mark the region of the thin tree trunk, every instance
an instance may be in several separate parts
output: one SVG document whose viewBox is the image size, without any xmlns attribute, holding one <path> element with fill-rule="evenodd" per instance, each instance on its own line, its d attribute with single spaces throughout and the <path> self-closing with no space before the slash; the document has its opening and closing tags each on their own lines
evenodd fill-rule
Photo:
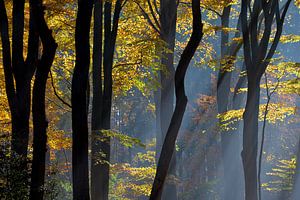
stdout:
<svg viewBox="0 0 300 200">
<path fill-rule="evenodd" d="M 222 114 L 228 111 L 229 98 L 230 92 L 230 87 L 232 72 L 227 67 L 231 67 L 228 62 L 228 51 L 229 35 L 224 29 L 221 33 L 221 57 L 220 68 L 218 77 L 217 90 L 217 96 L 218 114 Z M 224 199 L 230 199 L 234 200 L 235 193 L 232 189 L 233 179 L 231 178 L 234 173 L 234 169 L 232 160 L 228 158 L 230 158 L 233 156 L 234 152 L 230 149 L 231 147 L 232 136 L 226 131 L 222 131 L 221 127 L 220 133 L 221 137 L 222 157 L 224 173 Z M 231 6 L 229 5 L 223 9 L 223 12 L 221 18 L 221 23 L 223 29 L 229 27 L 229 20 L 230 16 Z M 219 119 L 220 125 L 222 125 L 222 121 L 223 120 Z"/>
<path fill-rule="evenodd" d="M 192 0 L 193 22 L 193 31 L 190 40 L 187 45 L 181 56 L 178 66 L 175 73 L 175 84 L 176 104 L 175 109 L 166 135 L 157 167 L 156 175 L 154 180 L 150 197 L 150 200 L 160 200 L 163 192 L 163 188 L 168 171 L 174 150 L 177 137 L 181 124 L 186 107 L 187 103 L 187 98 L 185 94 L 184 83 L 185 75 L 188 68 L 190 62 L 202 38 L 203 34 L 202 30 L 203 26 L 201 17 L 200 2 L 199 0 Z"/>
<path fill-rule="evenodd" d="M 118 27 L 119 19 L 122 8 L 122 0 L 117 0 L 114 7 L 114 11 L 113 20 L 111 20 L 112 16 L 112 2 L 105 2 L 104 7 L 104 40 L 103 63 L 104 82 L 103 91 L 103 98 L 102 102 L 103 104 L 102 108 L 101 123 L 101 130 L 109 130 L 111 127 L 111 118 L 112 96 L 112 89 L 113 83 L 112 76 L 112 72 L 114 53 Z M 99 147 L 102 155 L 100 157 L 101 162 L 99 165 L 99 170 L 102 172 L 96 176 L 98 176 L 100 185 L 98 187 L 99 193 L 101 196 L 97 199 L 102 200 L 108 200 L 109 188 L 109 173 L 110 151 L 110 137 L 104 136 L 106 135 L 101 135 L 102 139 L 99 142 Z"/>
<path fill-rule="evenodd" d="M 100 200 L 101 195 L 101 191 L 98 189 L 101 185 L 101 181 L 99 175 L 102 173 L 100 165 L 100 158 L 101 158 L 100 154 L 101 150 L 99 144 L 100 140 L 100 133 L 102 125 L 101 124 L 102 120 L 101 119 L 103 101 L 102 86 L 102 35 L 103 21 L 102 23 L 103 17 L 103 4 L 102 0 L 96 0 L 94 8 L 94 34 L 93 57 L 93 90 L 92 113 L 92 132 L 91 143 L 92 147 L 91 172 L 91 200 Z"/>
<path fill-rule="evenodd" d="M 240 182 L 236 180 L 232 179 L 232 177 L 236 172 L 239 165 L 239 136 L 237 132 L 233 131 L 223 131 L 221 128 L 220 132 L 221 138 L 222 156 L 224 175 L 224 188 L 223 199 L 231 199 L 233 200 L 241 198 L 237 191 L 232 188 L 240 188 Z M 240 48 L 240 45 L 234 43 L 229 46 L 229 34 L 224 30 L 221 34 L 221 68 L 219 72 L 218 82 L 217 89 L 217 95 L 218 113 L 221 114 L 227 112 L 229 109 L 230 86 L 231 86 L 232 73 L 231 69 L 234 64 L 234 58 Z M 230 14 L 231 10 L 231 6 L 229 5 L 223 9 L 221 20 L 222 28 L 226 28 L 229 27 Z M 238 37 L 240 34 L 238 31 L 234 37 Z M 239 30 L 240 23 L 239 19 L 237 25 Z M 222 120 L 220 120 L 220 125 L 222 125 Z"/>
<path fill-rule="evenodd" d="M 76 62 L 73 75 L 72 84 L 72 93 L 71 97 L 72 105 L 72 124 L 73 132 L 72 139 L 73 137 L 72 146 L 72 162 L 73 168 L 72 172 L 73 176 L 73 200 L 86 200 L 90 199 L 89 194 L 89 178 L 88 155 L 88 138 L 87 103 L 87 87 L 89 70 L 90 60 L 90 45 L 89 40 L 91 20 L 93 5 L 93 1 L 91 0 L 86 1 L 78 0 L 78 9 L 76 23 L 75 39 L 76 57 Z"/>
</svg>

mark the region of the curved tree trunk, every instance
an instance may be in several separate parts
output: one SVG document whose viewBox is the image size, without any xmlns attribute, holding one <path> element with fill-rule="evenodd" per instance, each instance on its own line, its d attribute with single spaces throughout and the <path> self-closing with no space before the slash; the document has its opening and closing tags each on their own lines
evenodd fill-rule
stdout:
<svg viewBox="0 0 300 200">
<path fill-rule="evenodd" d="M 164 185 L 171 161 L 173 153 L 175 148 L 175 144 L 177 137 L 181 124 L 186 107 L 187 103 L 187 98 L 185 94 L 184 83 L 185 75 L 188 68 L 190 62 L 202 38 L 203 34 L 202 30 L 203 28 L 200 6 L 200 0 L 192 0 L 193 22 L 193 31 L 190 40 L 187 45 L 181 56 L 178 66 L 175 73 L 175 85 L 176 103 L 175 110 L 172 117 L 163 145 L 160 157 L 158 162 L 155 179 L 154 180 L 150 197 L 150 200 L 160 200 L 162 195 Z"/>
<path fill-rule="evenodd" d="M 174 94 L 175 90 L 174 79 L 175 72 L 174 65 L 174 57 L 175 39 L 176 33 L 177 11 L 177 0 L 160 0 L 160 35 L 161 39 L 165 42 L 166 47 L 170 52 L 166 52 L 164 49 L 161 58 L 161 63 L 162 67 L 166 69 L 167 73 L 163 70 L 160 71 L 160 76 L 161 88 L 160 95 L 159 110 L 160 130 L 158 130 L 160 134 L 158 144 L 160 144 L 159 152 L 161 151 L 161 147 L 167 132 L 172 116 L 174 109 Z M 174 180 L 167 180 L 166 185 L 163 194 L 162 199 L 167 200 L 177 200 L 177 193 L 176 184 Z M 170 164 L 169 175 L 170 179 L 176 177 L 176 151 L 175 151 Z"/>
<path fill-rule="evenodd" d="M 44 192 L 45 166 L 47 147 L 47 130 L 48 124 L 46 116 L 46 108 L 45 104 L 46 88 L 48 76 L 54 59 L 57 46 L 54 39 L 51 34 L 51 32 L 48 28 L 43 14 L 42 1 L 40 0 L 31 0 L 33 16 L 34 14 L 35 20 L 39 35 L 41 39 L 43 47 L 42 57 L 38 64 L 35 76 L 35 80 L 33 88 L 32 110 L 34 130 L 33 135 L 34 136 L 33 143 L 33 154 L 32 169 L 31 178 L 30 199 L 35 200 L 42 200 Z"/>
</svg>

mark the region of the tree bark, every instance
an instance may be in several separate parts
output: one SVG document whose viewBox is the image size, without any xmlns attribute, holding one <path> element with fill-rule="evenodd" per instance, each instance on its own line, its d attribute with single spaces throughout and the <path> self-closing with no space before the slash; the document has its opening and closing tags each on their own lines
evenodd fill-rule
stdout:
<svg viewBox="0 0 300 200">
<path fill-rule="evenodd" d="M 90 45 L 89 41 L 91 20 L 93 5 L 93 1 L 91 0 L 86 1 L 78 0 L 78 7 L 76 23 L 75 37 L 76 59 L 72 82 L 72 93 L 71 97 L 72 105 L 72 127 L 73 131 L 72 140 L 72 162 L 73 168 L 72 172 L 73 178 L 73 200 L 86 200 L 90 199 L 89 194 L 89 178 L 88 155 L 88 138 L 87 103 L 87 88 L 90 59 Z"/>
<path fill-rule="evenodd" d="M 175 144 L 177 137 L 181 124 L 186 107 L 187 103 L 187 98 L 185 94 L 184 83 L 184 78 L 190 62 L 202 38 L 203 34 L 202 30 L 203 28 L 200 6 L 200 0 L 192 0 L 193 22 L 193 31 L 190 40 L 187 45 L 181 56 L 178 66 L 175 73 L 175 85 L 176 103 L 175 110 L 172 117 L 163 145 L 162 150 L 157 167 L 155 179 L 154 180 L 150 197 L 150 200 L 160 200 L 161 198 L 165 181 L 172 157 L 175 148 Z"/>
</svg>

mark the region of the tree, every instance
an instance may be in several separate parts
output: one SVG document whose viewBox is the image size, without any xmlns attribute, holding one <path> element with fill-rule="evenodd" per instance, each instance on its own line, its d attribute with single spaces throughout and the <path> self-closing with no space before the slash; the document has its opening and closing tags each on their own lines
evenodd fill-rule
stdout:
<svg viewBox="0 0 300 200">
<path fill-rule="evenodd" d="M 281 14 L 280 12 L 278 0 L 266 1 L 262 1 L 254 0 L 253 5 L 251 1 L 242 0 L 241 9 L 241 18 L 244 47 L 244 57 L 248 80 L 248 85 L 247 100 L 245 110 L 243 117 L 244 121 L 243 138 L 243 145 L 242 158 L 244 170 L 245 184 L 245 194 L 246 200 L 255 200 L 258 198 L 257 193 L 257 162 L 258 140 L 258 119 L 259 111 L 260 89 L 260 82 L 261 78 L 269 64 L 275 52 L 279 42 L 285 17 L 291 1 L 287 1 Z M 276 21 L 276 31 L 273 43 L 269 46 L 270 39 L 272 32 L 273 19 Z M 263 24 L 258 23 L 258 18 L 261 11 L 263 14 Z M 258 36 L 262 33 L 262 36 L 260 40 Z M 248 15 L 250 11 L 250 20 Z"/>
<path fill-rule="evenodd" d="M 10 43 L 10 38 L 9 34 L 8 21 L 5 4 L 3 0 L 0 0 L 0 19 L 3 60 L 4 71 L 5 77 L 6 93 L 10 108 L 12 133 L 11 144 L 11 173 L 9 182 L 12 198 L 21 198 L 25 199 L 27 195 L 28 179 L 27 156 L 27 151 L 29 139 L 29 122 L 31 102 L 31 81 L 35 71 L 38 51 L 38 37 L 36 37 L 37 31 L 34 21 L 34 16 L 30 12 L 28 45 L 26 61 L 24 58 L 24 54 L 23 50 L 24 44 L 24 17 L 25 1 L 21 0 L 13 0 L 13 20 L 12 24 L 13 28 L 12 35 L 12 46 Z"/>
<path fill-rule="evenodd" d="M 155 110 L 156 118 L 156 157 L 158 161 L 162 146 L 174 109 L 174 87 L 175 89 L 174 80 L 175 71 L 174 64 L 174 54 L 176 37 L 177 12 L 178 2 L 175 0 L 160 0 L 158 7 L 156 0 L 151 3 L 151 0 L 147 0 L 146 4 L 150 13 L 146 13 L 147 9 L 142 7 L 139 2 L 137 3 L 144 16 L 147 20 L 149 24 L 159 36 L 160 39 L 163 43 L 162 47 L 157 45 L 157 53 L 160 58 L 161 71 L 159 71 L 158 80 L 160 83 L 160 87 L 154 93 L 156 112 Z M 176 186 L 173 181 L 168 181 L 166 186 L 163 199 L 177 199 L 177 195 Z M 174 155 L 172 159 L 170 170 L 170 175 L 176 176 L 176 155 Z"/>
<path fill-rule="evenodd" d="M 156 105 L 156 109 L 159 109 L 160 116 L 157 116 L 158 120 L 160 120 L 160 130 L 157 130 L 158 134 L 159 134 L 157 138 L 158 149 L 161 150 L 163 142 L 167 132 L 172 116 L 174 109 L 174 77 L 175 73 L 174 64 L 174 59 L 175 37 L 176 33 L 177 11 L 177 0 L 160 0 L 160 37 L 165 43 L 167 50 L 164 50 L 161 55 L 161 64 L 163 69 L 165 68 L 167 72 L 163 70 L 160 71 L 160 78 L 161 88 L 159 92 L 160 96 L 157 98 L 160 98 L 158 105 Z M 163 199 L 168 199 L 177 200 L 177 195 L 176 186 L 174 181 L 167 181 L 164 194 L 163 192 Z M 170 175 L 176 176 L 176 150 L 171 161 L 170 170 Z"/>
<path fill-rule="evenodd" d="M 224 6 L 223 11 L 221 17 L 222 32 L 221 33 L 221 55 L 220 68 L 218 77 L 217 90 L 217 94 L 218 114 L 221 115 L 225 113 L 229 110 L 230 102 L 230 90 L 232 78 L 233 69 L 235 64 L 236 58 L 238 52 L 241 47 L 242 42 L 240 41 L 234 42 L 236 41 L 229 42 L 229 34 L 227 29 L 229 28 L 231 8 L 232 6 L 229 4 Z M 224 173 L 224 199 L 238 199 L 238 192 L 231 189 L 232 187 L 236 188 L 241 184 L 236 180 L 232 181 L 231 177 L 235 172 L 239 163 L 238 149 L 239 139 L 239 134 L 232 134 L 227 131 L 222 131 L 222 120 L 219 120 L 221 125 L 220 129 L 222 152 L 222 157 Z M 238 19 L 237 26 L 237 31 L 234 38 L 238 38 L 240 35 L 240 19 Z M 227 159 L 230 157 L 231 159 Z"/>
<path fill-rule="evenodd" d="M 102 2 L 96 2 L 95 7 L 94 24 L 95 22 L 94 31 L 94 45 L 93 64 L 93 81 L 94 86 L 93 91 L 94 96 L 93 103 L 93 115 L 92 119 L 93 123 L 92 130 L 92 136 L 93 140 L 92 147 L 92 183 L 92 199 L 107 200 L 109 191 L 109 173 L 110 151 L 110 137 L 105 135 L 104 130 L 109 130 L 111 127 L 111 116 L 112 98 L 113 80 L 112 73 L 116 40 L 117 38 L 118 29 L 120 14 L 123 7 L 127 1 L 117 0 L 114 6 L 114 10 L 112 10 L 112 2 L 105 2 L 104 7 L 104 38 L 103 61 L 103 87 L 102 84 L 102 15 Z M 114 13 L 112 21 L 112 12 Z"/>
<path fill-rule="evenodd" d="M 49 29 L 45 20 L 42 5 L 42 0 L 31 0 L 30 3 L 32 8 L 31 11 L 33 14 L 37 29 L 38 35 L 41 40 L 43 46 L 43 50 L 40 61 L 38 61 L 33 89 L 32 109 L 34 130 L 33 154 L 31 178 L 30 199 L 43 199 L 44 188 L 45 168 L 45 164 L 47 148 L 47 130 L 48 124 L 46 116 L 46 108 L 45 104 L 46 88 L 48 76 L 55 56 L 57 45 L 53 37 L 52 38 L 52 33 Z"/>
<path fill-rule="evenodd" d="M 74 200 L 86 200 L 90 199 L 89 194 L 89 182 L 88 147 L 88 135 L 87 106 L 88 108 L 87 99 L 88 77 L 89 73 L 90 57 L 90 45 L 89 41 L 90 37 L 90 29 L 93 4 L 92 0 L 85 1 L 79 0 L 78 3 L 78 9 L 77 13 L 75 37 L 76 59 L 72 82 L 72 95 L 71 99 L 72 105 L 72 127 L 73 131 L 72 140 L 72 160 L 73 172 L 72 170 L 73 178 L 73 196 Z"/>
<path fill-rule="evenodd" d="M 184 83 L 184 78 L 190 62 L 202 38 L 203 34 L 203 26 L 202 22 L 200 5 L 200 1 L 196 0 L 192 0 L 193 26 L 193 31 L 190 40 L 187 45 L 182 54 L 178 65 L 175 74 L 175 85 L 176 103 L 175 110 L 172 117 L 163 145 L 161 154 L 158 162 L 155 179 L 154 180 L 150 197 L 152 200 L 157 199 L 155 200 L 161 199 L 164 184 L 170 164 L 175 147 L 175 144 L 177 137 L 181 124 L 187 103 L 187 98 L 185 94 Z"/>
<path fill-rule="evenodd" d="M 101 150 L 99 146 L 99 142 L 98 134 L 102 127 L 101 122 L 102 109 L 103 102 L 102 104 L 103 99 L 102 82 L 102 55 L 103 41 L 102 43 L 103 38 L 102 34 L 103 28 L 103 4 L 102 0 L 96 0 L 94 7 L 94 27 L 93 64 L 93 85 L 92 116 L 92 125 L 91 130 L 92 128 L 91 139 L 91 150 L 92 154 L 91 159 L 91 199 L 95 200 L 97 199 L 101 199 L 101 193 L 99 189 L 101 184 L 101 180 L 99 177 L 100 174 L 103 173 L 100 166 L 100 157 L 99 155 Z"/>
</svg>

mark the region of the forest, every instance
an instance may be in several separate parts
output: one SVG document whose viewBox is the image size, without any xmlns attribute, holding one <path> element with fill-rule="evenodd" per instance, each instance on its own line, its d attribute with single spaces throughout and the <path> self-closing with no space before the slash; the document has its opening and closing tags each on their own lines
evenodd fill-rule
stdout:
<svg viewBox="0 0 300 200">
<path fill-rule="evenodd" d="M 0 0 L 0 200 L 258 200 L 300 200 L 300 121 L 300 0 L 76 0 Z"/>
</svg>

